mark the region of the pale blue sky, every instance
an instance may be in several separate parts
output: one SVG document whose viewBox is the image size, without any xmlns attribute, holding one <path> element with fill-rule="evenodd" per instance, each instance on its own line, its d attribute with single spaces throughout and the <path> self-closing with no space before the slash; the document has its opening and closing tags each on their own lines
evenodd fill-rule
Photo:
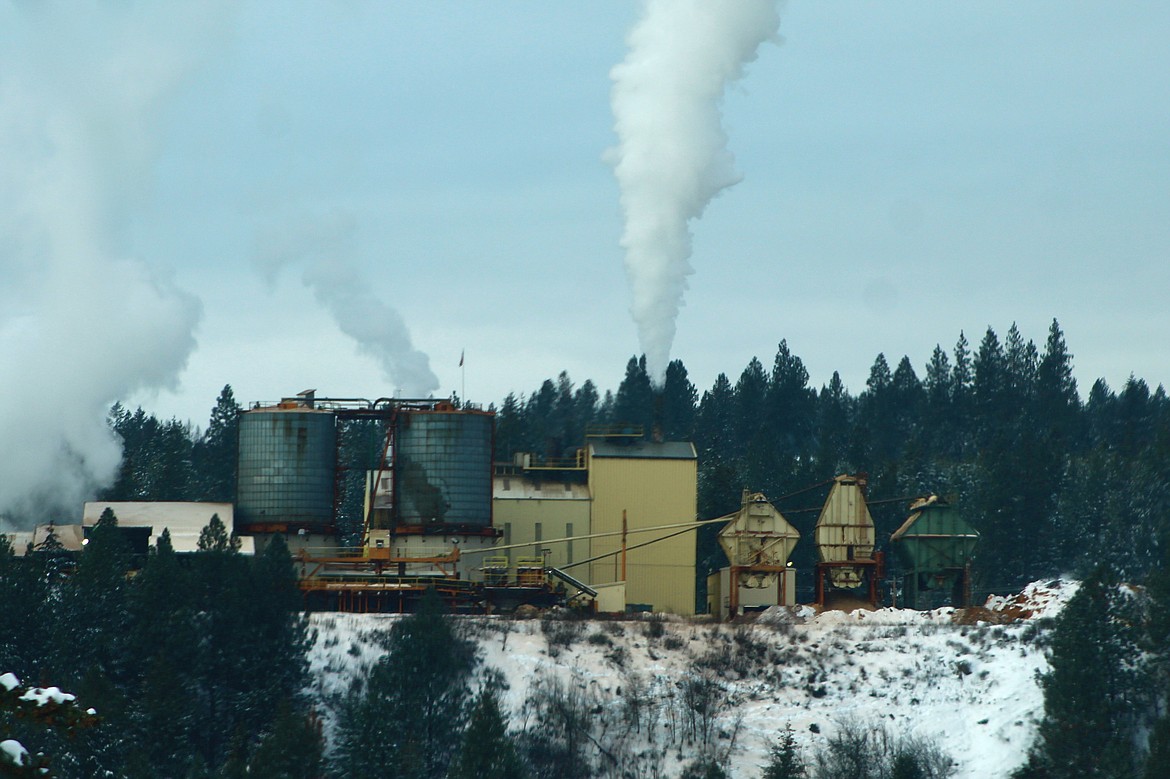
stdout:
<svg viewBox="0 0 1170 779">
<path fill-rule="evenodd" d="M 638 3 L 297 3 L 282 1 L 203 6 L 197 32 L 176 32 L 166 12 L 127 4 L 108 25 L 80 26 L 49 49 L 63 75 L 24 63 L 35 87 L 102 61 L 102 53 L 77 52 L 79 41 L 116 32 L 126 51 L 161 39 L 190 49 L 172 84 L 141 109 L 151 147 L 126 180 L 101 191 L 119 201 L 111 228 L 119 250 L 147 262 L 202 305 L 193 349 L 171 392 L 134 391 L 131 398 L 154 412 L 204 423 L 219 388 L 230 381 L 241 401 L 269 400 L 310 387 L 342 397 L 390 395 L 395 387 L 337 326 L 290 266 L 270 284 L 252 265 L 264 237 L 340 220 L 350 227 L 335 250 L 404 321 L 446 393 L 461 390 L 460 351 L 466 349 L 466 395 L 485 404 L 534 388 L 563 369 L 613 390 L 638 346 L 618 241 L 623 228 L 617 186 L 602 153 L 615 142 L 608 70 L 625 56 L 624 37 L 641 12 Z M 694 228 L 694 267 L 673 350 L 701 391 L 722 371 L 735 378 L 753 355 L 769 365 L 781 338 L 804 360 L 817 388 L 837 369 L 855 394 L 879 351 L 893 364 L 907 354 L 921 373 L 936 342 L 950 351 L 962 329 L 974 348 L 990 324 L 1003 338 L 1013 321 L 1041 347 L 1054 316 L 1065 330 L 1083 394 L 1098 376 L 1118 389 L 1131 372 L 1153 384 L 1170 383 L 1170 263 L 1170 6 L 1164 3 L 994 2 L 791 2 L 781 12 L 782 45 L 765 45 L 725 101 L 725 126 L 743 181 L 717 198 Z M 39 39 L 25 36 L 25 12 L 0 2 L 0 45 L 26 58 Z M 12 279 L 36 262 L 9 254 Z M 112 112 L 100 137 L 124 131 Z"/>
</svg>

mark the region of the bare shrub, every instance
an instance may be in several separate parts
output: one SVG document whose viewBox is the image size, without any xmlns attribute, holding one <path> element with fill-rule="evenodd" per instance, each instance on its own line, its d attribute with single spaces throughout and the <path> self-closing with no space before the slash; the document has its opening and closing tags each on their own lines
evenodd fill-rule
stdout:
<svg viewBox="0 0 1170 779">
<path fill-rule="evenodd" d="M 824 750 L 816 755 L 812 773 L 813 779 L 886 779 L 890 777 L 914 777 L 918 779 L 947 779 L 955 774 L 954 762 L 933 739 L 911 736 L 895 736 L 881 724 L 866 725 L 853 720 L 840 721 L 836 734 L 829 738 Z"/>
<path fill-rule="evenodd" d="M 705 747 L 710 744 L 716 718 L 728 706 L 727 693 L 723 685 L 710 673 L 693 667 L 691 672 L 679 683 L 688 732 L 692 740 Z"/>
<path fill-rule="evenodd" d="M 609 635 L 600 631 L 595 631 L 588 636 L 586 640 L 590 645 L 597 646 L 612 646 L 613 642 Z"/>
<path fill-rule="evenodd" d="M 565 615 L 549 613 L 541 617 L 541 629 L 549 646 L 549 654 L 553 657 L 558 657 L 561 648 L 568 648 L 575 644 L 584 632 L 585 622 Z"/>
</svg>

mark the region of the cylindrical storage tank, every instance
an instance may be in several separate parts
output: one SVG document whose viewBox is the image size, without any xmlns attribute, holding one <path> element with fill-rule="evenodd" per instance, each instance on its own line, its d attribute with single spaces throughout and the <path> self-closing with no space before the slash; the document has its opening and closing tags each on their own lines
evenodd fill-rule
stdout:
<svg viewBox="0 0 1170 779">
<path fill-rule="evenodd" d="M 245 533 L 303 529 L 309 532 L 332 532 L 334 521 L 334 501 L 336 458 L 336 419 L 331 412 L 298 406 L 294 408 L 270 407 L 245 411 L 240 415 L 237 497 L 235 516 L 237 531 Z"/>
<path fill-rule="evenodd" d="M 475 529 L 491 526 L 493 414 L 479 411 L 401 411 L 397 416 L 394 442 L 395 514 L 399 526 L 423 526 L 437 529 L 464 526 Z"/>
</svg>

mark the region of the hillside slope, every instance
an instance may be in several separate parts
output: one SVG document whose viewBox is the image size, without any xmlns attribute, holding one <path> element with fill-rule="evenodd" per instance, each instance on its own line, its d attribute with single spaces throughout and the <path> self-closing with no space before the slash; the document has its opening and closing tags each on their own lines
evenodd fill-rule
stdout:
<svg viewBox="0 0 1170 779">
<path fill-rule="evenodd" d="M 499 669 L 508 683 L 506 701 L 516 730 L 539 720 L 531 699 L 539 690 L 567 692 L 589 708 L 601 764 L 611 759 L 601 754 L 628 755 L 639 776 L 674 777 L 705 742 L 728 762 L 731 777 L 756 778 L 778 733 L 789 723 L 809 759 L 838 728 L 884 725 L 890 733 L 933 738 L 956 761 L 957 778 L 1005 777 L 1022 762 L 1044 704 L 1036 676 L 1048 667 L 1039 639 L 1078 585 L 1067 580 L 1033 584 L 1015 598 L 992 598 L 984 608 L 962 612 L 946 609 L 924 612 L 895 609 L 817 612 L 809 607 L 773 608 L 750 624 L 726 625 L 659 618 L 624 621 L 545 619 L 463 618 L 483 654 L 482 668 Z M 315 692 L 326 711 L 327 734 L 338 699 L 381 653 L 376 637 L 398 617 L 383 615 L 314 614 L 317 637 L 311 657 Z"/>
</svg>

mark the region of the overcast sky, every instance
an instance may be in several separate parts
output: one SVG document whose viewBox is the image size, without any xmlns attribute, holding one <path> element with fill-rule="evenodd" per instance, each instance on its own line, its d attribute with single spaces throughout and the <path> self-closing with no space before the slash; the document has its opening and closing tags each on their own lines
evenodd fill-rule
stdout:
<svg viewBox="0 0 1170 779">
<path fill-rule="evenodd" d="M 89 414 L 118 398 L 204 426 L 219 389 L 230 382 L 241 402 L 276 399 L 309 388 L 335 396 L 390 396 L 426 355 L 442 396 L 457 391 L 483 404 L 532 390 L 561 371 L 615 390 L 629 357 L 640 350 L 623 263 L 620 193 L 605 151 L 616 144 L 610 72 L 627 54 L 626 36 L 643 13 L 635 2 L 278 2 L 61 6 L 0 3 L 0 194 L 20 204 L 1 219 L 0 374 L 59 405 L 90 391 Z M 1054 317 L 1065 331 L 1083 396 L 1098 376 L 1118 390 L 1131 372 L 1154 386 L 1170 382 L 1170 4 L 1163 2 L 791 2 L 780 7 L 780 43 L 765 43 L 723 101 L 723 124 L 742 182 L 722 192 L 693 224 L 693 267 L 672 350 L 702 392 L 724 371 L 734 380 L 754 355 L 769 367 L 781 338 L 805 363 L 817 388 L 838 369 L 851 392 L 859 392 L 879 351 L 893 364 L 907 354 L 921 374 L 936 342 L 949 352 L 963 330 L 974 349 L 989 325 L 1003 338 L 1013 322 L 1041 348 Z M 409 334 L 413 362 L 385 360 L 359 343 L 365 325 L 388 338 Z M 35 358 L 16 348 L 41 342 Z"/>
</svg>

